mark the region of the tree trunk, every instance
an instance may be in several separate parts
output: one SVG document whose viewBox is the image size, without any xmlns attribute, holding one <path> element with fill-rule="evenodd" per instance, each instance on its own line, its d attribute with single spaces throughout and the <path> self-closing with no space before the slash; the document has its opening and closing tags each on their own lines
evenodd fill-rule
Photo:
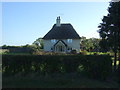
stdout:
<svg viewBox="0 0 120 90">
<path fill-rule="evenodd" d="M 115 50 L 114 55 L 114 72 L 116 72 L 116 66 L 117 56 L 117 52 Z"/>
</svg>

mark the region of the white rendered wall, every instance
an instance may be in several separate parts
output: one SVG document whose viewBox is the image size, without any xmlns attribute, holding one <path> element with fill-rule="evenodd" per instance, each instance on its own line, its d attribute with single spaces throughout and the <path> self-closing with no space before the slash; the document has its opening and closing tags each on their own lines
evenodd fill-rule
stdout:
<svg viewBox="0 0 120 90">
<path fill-rule="evenodd" d="M 80 39 L 72 39 L 72 43 L 68 43 L 67 40 L 68 39 L 63 39 L 64 42 L 70 47 L 72 47 L 72 49 L 76 49 L 78 53 L 79 51 L 80 53 Z M 52 48 L 55 43 L 52 43 L 51 40 L 43 40 L 44 47 L 44 51 L 51 51 L 51 46 Z M 57 39 L 56 42 L 58 41 Z"/>
</svg>

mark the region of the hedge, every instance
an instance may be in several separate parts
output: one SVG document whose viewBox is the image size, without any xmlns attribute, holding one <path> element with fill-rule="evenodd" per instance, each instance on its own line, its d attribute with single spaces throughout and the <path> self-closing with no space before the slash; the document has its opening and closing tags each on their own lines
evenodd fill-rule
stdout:
<svg viewBox="0 0 120 90">
<path fill-rule="evenodd" d="M 3 75 L 13 75 L 17 73 L 22 73 L 27 74 L 33 72 L 37 72 L 43 75 L 47 73 L 47 74 L 54 73 L 69 73 L 74 72 L 79 73 L 84 72 L 90 77 L 104 79 L 111 73 L 112 69 L 112 61 L 110 56 L 106 55 L 51 55 L 53 56 L 49 55 L 3 55 L 2 58 L 2 69 Z"/>
</svg>

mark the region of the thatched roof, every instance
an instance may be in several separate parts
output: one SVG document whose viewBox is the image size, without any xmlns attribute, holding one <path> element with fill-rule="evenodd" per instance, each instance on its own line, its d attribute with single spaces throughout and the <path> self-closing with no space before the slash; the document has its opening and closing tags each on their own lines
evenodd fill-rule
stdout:
<svg viewBox="0 0 120 90">
<path fill-rule="evenodd" d="M 62 25 L 58 27 L 58 25 L 57 27 L 55 23 L 52 28 L 43 38 L 44 39 L 80 39 L 80 37 L 75 30 L 71 24 L 60 24 Z"/>
</svg>

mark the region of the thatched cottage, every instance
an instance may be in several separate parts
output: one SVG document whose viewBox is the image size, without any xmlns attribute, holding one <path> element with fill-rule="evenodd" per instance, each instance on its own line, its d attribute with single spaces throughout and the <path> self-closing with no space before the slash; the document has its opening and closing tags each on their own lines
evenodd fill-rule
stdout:
<svg viewBox="0 0 120 90">
<path fill-rule="evenodd" d="M 65 24 L 60 23 L 60 17 L 57 17 L 56 21 L 56 25 L 55 23 L 52 28 L 43 38 L 44 47 L 44 51 L 48 51 L 59 52 L 70 52 L 72 50 L 76 50 L 78 53 L 80 50 L 80 37 L 71 24 L 67 23 L 69 24 L 65 23 Z"/>
</svg>

